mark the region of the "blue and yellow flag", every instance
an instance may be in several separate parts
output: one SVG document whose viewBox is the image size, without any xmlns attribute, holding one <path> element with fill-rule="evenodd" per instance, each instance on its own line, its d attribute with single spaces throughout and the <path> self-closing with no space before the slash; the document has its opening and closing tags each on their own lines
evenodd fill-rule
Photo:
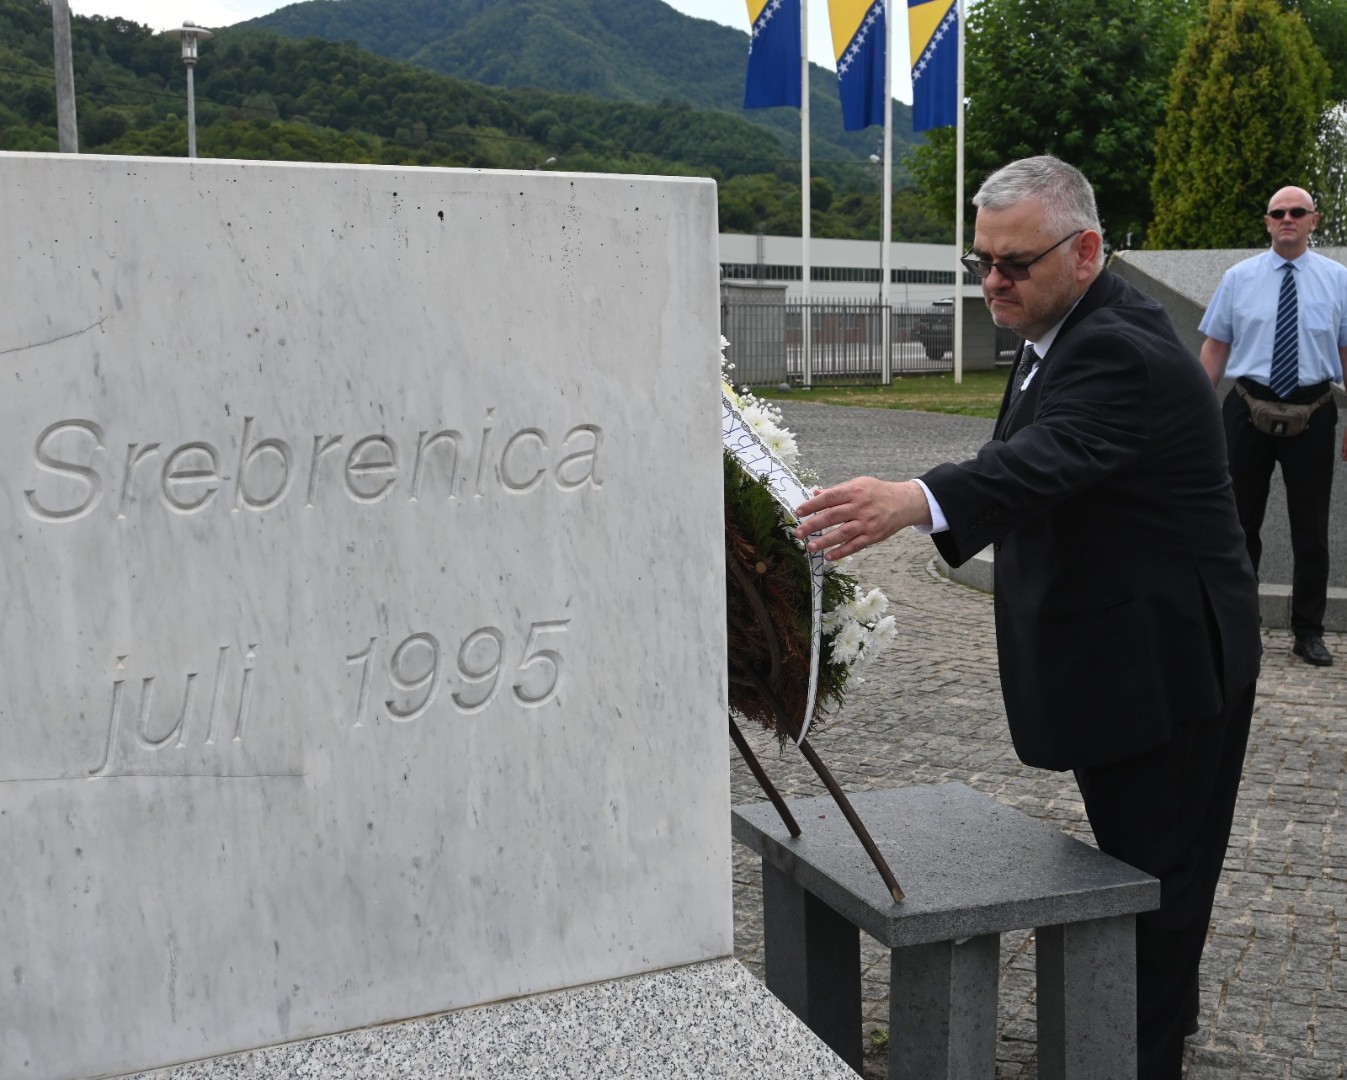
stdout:
<svg viewBox="0 0 1347 1080">
<path fill-rule="evenodd" d="M 908 0 L 908 13 L 913 85 L 913 127 L 916 133 L 957 123 L 958 12 L 954 0 Z"/>
<path fill-rule="evenodd" d="M 746 0 L 751 24 L 751 37 L 745 85 L 744 108 L 780 106 L 801 107 L 801 0 Z"/>
<path fill-rule="evenodd" d="M 856 130 L 884 122 L 885 61 L 888 35 L 885 12 L 885 0 L 829 0 L 829 10 L 839 89 L 845 130 Z"/>
</svg>

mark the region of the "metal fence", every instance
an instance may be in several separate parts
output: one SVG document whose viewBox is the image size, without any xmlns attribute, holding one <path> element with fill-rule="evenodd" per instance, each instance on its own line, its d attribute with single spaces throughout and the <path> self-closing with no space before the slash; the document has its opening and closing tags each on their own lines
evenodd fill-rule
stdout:
<svg viewBox="0 0 1347 1080">
<path fill-rule="evenodd" d="M 929 305 L 885 305 L 855 301 L 823 300 L 809 303 L 811 381 L 816 384 L 845 383 L 880 383 L 884 370 L 882 321 L 887 314 L 890 326 L 889 369 L 892 376 L 953 371 L 954 308 L 951 301 Z M 722 333 L 730 342 L 726 357 L 735 365 L 731 380 L 742 385 L 801 384 L 804 373 L 803 326 L 805 305 L 798 301 L 775 302 L 724 300 L 721 306 Z"/>
</svg>

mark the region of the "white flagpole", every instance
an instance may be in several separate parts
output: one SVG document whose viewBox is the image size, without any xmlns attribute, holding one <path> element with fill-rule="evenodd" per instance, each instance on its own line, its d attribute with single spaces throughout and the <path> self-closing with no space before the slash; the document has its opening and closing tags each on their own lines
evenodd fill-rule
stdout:
<svg viewBox="0 0 1347 1080">
<path fill-rule="evenodd" d="M 961 385 L 963 368 L 963 265 L 958 261 L 964 250 L 964 104 L 965 84 L 964 61 L 964 23 L 965 19 L 964 0 L 958 0 L 957 18 L 958 22 L 957 74 L 956 85 L 956 214 L 954 316 L 954 382 Z"/>
<path fill-rule="evenodd" d="M 809 80 L 807 0 L 801 0 L 801 154 L 802 198 L 802 381 L 805 388 L 812 387 L 811 324 L 811 265 L 810 248 L 811 226 L 810 153 L 810 85 Z"/>
<path fill-rule="evenodd" d="M 888 386 L 892 380 L 891 347 L 890 343 L 892 322 L 889 305 L 891 271 L 892 125 L 892 36 L 888 0 L 883 0 L 884 6 L 885 36 L 884 108 L 881 219 L 881 266 L 880 315 L 882 323 L 880 338 L 882 347 L 881 378 L 882 385 Z"/>
</svg>

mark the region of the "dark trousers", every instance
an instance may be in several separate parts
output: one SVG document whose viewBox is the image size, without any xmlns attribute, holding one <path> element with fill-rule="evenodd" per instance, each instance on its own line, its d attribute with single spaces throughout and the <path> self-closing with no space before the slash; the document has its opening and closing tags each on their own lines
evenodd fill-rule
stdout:
<svg viewBox="0 0 1347 1080">
<path fill-rule="evenodd" d="M 1137 757 L 1074 771 L 1099 849 L 1161 880 L 1161 907 L 1136 917 L 1138 1057 L 1140 1080 L 1180 1080 L 1185 1027 L 1198 1015 L 1198 970 L 1208 930 L 1216 887 L 1226 853 L 1254 703 L 1254 685 L 1230 698 L 1219 715 L 1175 726 L 1170 742 Z"/>
<path fill-rule="evenodd" d="M 1293 560 L 1291 622 L 1295 636 L 1322 635 L 1329 576 L 1329 528 L 1331 489 L 1335 464 L 1337 407 L 1330 401 L 1313 414 L 1309 427 L 1301 435 L 1289 438 L 1262 434 L 1249 421 L 1249 406 L 1234 389 L 1225 399 L 1223 410 L 1230 471 L 1238 513 L 1245 534 L 1248 553 L 1257 574 L 1262 548 L 1260 533 L 1264 519 L 1273 467 L 1280 464 L 1285 487 Z M 1311 400 L 1323 391 L 1319 388 L 1301 388 L 1287 400 Z M 1271 392 L 1262 388 L 1260 396 L 1271 396 Z"/>
</svg>

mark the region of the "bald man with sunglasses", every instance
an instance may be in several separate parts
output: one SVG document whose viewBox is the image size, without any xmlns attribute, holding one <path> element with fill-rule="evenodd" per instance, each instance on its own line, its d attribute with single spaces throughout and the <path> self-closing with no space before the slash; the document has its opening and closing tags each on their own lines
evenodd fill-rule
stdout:
<svg viewBox="0 0 1347 1080">
<path fill-rule="evenodd" d="M 1274 466 L 1280 466 L 1285 488 L 1293 558 L 1291 615 L 1292 653 L 1313 666 L 1330 666 L 1334 660 L 1323 639 L 1329 572 L 1329 534 L 1331 491 L 1335 462 L 1337 410 L 1330 385 L 1347 375 L 1347 267 L 1309 250 L 1309 240 L 1320 219 L 1309 192 L 1294 186 L 1281 188 L 1270 199 L 1264 221 L 1272 242 L 1269 250 L 1235 265 L 1224 275 L 1198 327 L 1206 337 L 1199 356 L 1214 387 L 1224 376 L 1236 380 L 1222 407 L 1227 446 L 1238 511 L 1255 572 L 1261 559 L 1261 534 Z M 1260 401 L 1295 406 L 1308 420 L 1302 431 L 1297 421 L 1260 418 Z M 1347 437 L 1341 453 L 1347 459 Z"/>
<path fill-rule="evenodd" d="M 1077 169 L 1053 157 L 1015 161 L 988 178 L 972 201 L 978 209 L 973 247 L 963 262 L 978 277 L 994 321 L 1026 338 L 1007 386 L 991 441 L 970 461 L 940 465 L 915 480 L 895 482 L 863 477 L 823 490 L 799 507 L 798 537 L 831 559 L 850 555 L 910 525 L 926 530 L 947 562 L 957 567 L 991 543 L 994 548 L 994 613 L 1005 710 L 1016 753 L 1028 766 L 1073 771 L 1098 847 L 1161 880 L 1161 907 L 1137 917 L 1137 1075 L 1144 1080 L 1179 1080 L 1185 1035 L 1197 1030 L 1199 965 L 1230 831 L 1261 655 L 1257 587 L 1235 510 L 1217 401 L 1195 356 L 1182 345 L 1161 306 L 1103 267 L 1102 237 L 1093 191 Z"/>
</svg>

